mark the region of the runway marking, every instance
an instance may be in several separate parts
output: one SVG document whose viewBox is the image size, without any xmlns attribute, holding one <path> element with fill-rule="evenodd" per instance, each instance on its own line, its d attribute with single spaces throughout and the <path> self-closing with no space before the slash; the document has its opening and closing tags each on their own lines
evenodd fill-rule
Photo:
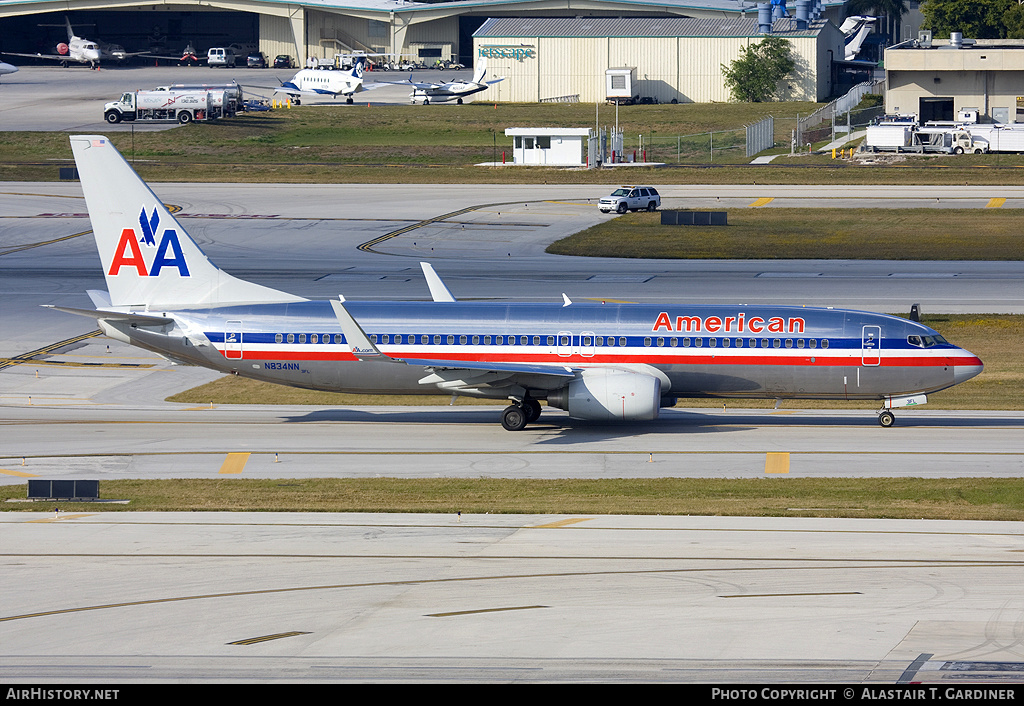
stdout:
<svg viewBox="0 0 1024 706">
<path fill-rule="evenodd" d="M 357 246 L 357 250 L 379 254 L 388 254 L 379 252 L 373 248 L 386 241 L 405 234 L 419 228 L 443 222 L 460 215 L 493 207 L 518 205 L 524 203 L 528 205 L 529 201 L 514 201 L 509 202 L 473 205 L 462 209 L 420 221 L 365 242 Z M 549 199 L 541 203 L 555 203 Z M 523 224 L 533 226 L 537 224 Z"/>
<path fill-rule="evenodd" d="M 468 582 L 516 580 L 532 580 L 540 578 L 559 578 L 611 576 L 634 576 L 733 571 L 741 572 L 762 571 L 776 571 L 781 567 L 773 566 L 742 566 L 738 567 L 696 567 L 661 569 L 616 570 L 533 573 L 415 579 L 259 589 L 161 598 L 58 609 L 25 614 L 0 617 L 0 623 L 26 619 L 102 610 L 198 600 L 317 591 L 409 586 Z M 931 570 L 937 566 L 976 567 L 1008 566 L 1019 569 L 1019 562 L 996 562 L 922 561 L 919 568 Z M 890 561 L 891 565 L 881 564 L 872 568 L 884 569 L 891 568 L 907 569 L 908 562 Z M 796 570 L 820 570 L 835 571 L 835 566 L 791 567 Z M 851 560 L 823 559 L 819 561 L 843 565 Z M 765 557 L 748 559 L 757 562 L 765 562 Z M 736 557 L 718 560 L 740 561 Z M 438 557 L 449 561 L 451 556 Z M 560 557 L 545 557 L 553 559 L 565 559 Z M 591 561 L 595 557 L 583 557 Z M 852 560 L 859 564 L 864 560 Z M 139 555 L 131 555 L 134 560 Z M 709 557 L 698 557 L 703 560 Z"/>
<path fill-rule="evenodd" d="M 546 524 L 533 526 L 533 528 L 558 528 L 576 524 L 592 520 L 594 518 L 570 518 Z"/>
<path fill-rule="evenodd" d="M 0 251 L 1 256 L 39 247 L 91 234 L 93 232 L 91 229 L 69 235 L 63 236 L 49 240 L 9 247 Z M 163 204 L 170 214 L 175 214 L 182 210 L 180 206 L 169 204 Z M 89 214 L 52 214 L 58 216 L 68 216 L 77 217 Z M 68 198 L 81 198 L 79 197 L 65 197 Z M 34 218 L 39 216 L 30 217 L 25 218 Z"/>
<path fill-rule="evenodd" d="M 774 197 L 763 197 L 758 199 L 754 202 L 749 205 L 750 208 L 755 208 L 764 206 L 770 203 L 774 200 Z"/>
<path fill-rule="evenodd" d="M 70 361 L 48 360 L 32 360 L 28 361 L 24 360 L 8 358 L 0 358 L 0 366 L 7 364 L 15 365 L 25 363 L 30 363 L 34 365 L 61 367 L 72 367 L 77 368 L 81 367 L 92 368 L 100 367 L 114 369 L 141 369 L 152 368 L 156 364 L 148 363 L 141 363 L 88 362 Z"/>
<path fill-rule="evenodd" d="M 228 454 L 219 472 L 221 474 L 241 474 L 250 456 L 250 452 L 234 452 Z"/>
<path fill-rule="evenodd" d="M 829 596 L 852 595 L 863 595 L 863 593 L 858 591 L 851 591 L 849 592 L 818 592 L 796 593 L 755 594 L 745 594 L 725 595 L 717 596 L 720 598 L 749 598 L 772 597 L 791 597 L 814 596 Z"/>
<path fill-rule="evenodd" d="M 548 608 L 551 606 L 539 605 L 533 605 L 529 606 L 524 606 L 508 607 L 484 609 L 428 614 L 424 617 L 449 617 L 507 611 L 524 610 Z"/>
<path fill-rule="evenodd" d="M 80 518 L 93 516 L 98 513 L 78 513 L 80 514 L 63 515 L 59 515 L 55 517 L 45 518 L 41 519 L 29 520 L 25 523 L 49 523 L 58 522 L 63 520 L 80 519 Z M 54 500 L 54 502 L 61 502 L 58 500 Z"/>
<path fill-rule="evenodd" d="M 311 634 L 310 632 L 302 631 L 294 631 L 288 632 L 251 638 L 230 642 L 226 644 L 233 645 L 251 645 L 278 639 L 301 635 Z"/>
<path fill-rule="evenodd" d="M 31 362 L 37 364 L 42 361 L 31 361 L 36 356 L 50 353 L 59 348 L 91 338 L 103 335 L 102 331 L 98 329 L 97 330 L 68 339 L 54 343 L 39 349 L 9 358 L 0 360 L 0 370 L 16 365 Z"/>
<path fill-rule="evenodd" d="M 790 454 L 787 452 L 768 452 L 766 455 L 765 474 L 788 474 L 790 465 Z"/>
<path fill-rule="evenodd" d="M 896 683 L 911 683 L 914 679 L 917 673 L 933 655 L 932 653 L 921 653 L 906 669 Z"/>
<path fill-rule="evenodd" d="M 991 198 L 987 204 L 986 208 L 998 208 L 1002 207 L 1005 203 L 1007 199 L 1005 198 Z"/>
<path fill-rule="evenodd" d="M 0 474 L 17 477 L 27 477 L 25 478 L 37 477 L 37 474 L 35 474 L 24 472 L 5 469 L 0 469 Z"/>
<path fill-rule="evenodd" d="M 67 240 L 90 234 L 93 230 L 87 230 L 81 232 L 44 241 L 17 246 L 13 246 L 0 251 L 0 256 L 10 254 Z"/>
</svg>

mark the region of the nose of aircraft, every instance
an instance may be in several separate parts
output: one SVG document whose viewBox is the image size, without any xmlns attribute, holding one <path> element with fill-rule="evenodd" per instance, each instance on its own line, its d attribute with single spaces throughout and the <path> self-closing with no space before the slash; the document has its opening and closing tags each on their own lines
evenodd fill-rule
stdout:
<svg viewBox="0 0 1024 706">
<path fill-rule="evenodd" d="M 953 360 L 953 372 L 954 384 L 959 384 L 968 380 L 976 376 L 982 372 L 984 368 L 982 361 L 977 356 L 965 350 Z"/>
</svg>

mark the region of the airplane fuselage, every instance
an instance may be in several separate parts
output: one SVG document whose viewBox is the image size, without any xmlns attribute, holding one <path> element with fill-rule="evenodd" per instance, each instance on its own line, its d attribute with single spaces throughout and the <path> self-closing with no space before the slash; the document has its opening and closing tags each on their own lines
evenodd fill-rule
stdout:
<svg viewBox="0 0 1024 706">
<path fill-rule="evenodd" d="M 107 335 L 181 361 L 247 377 L 304 388 L 383 394 L 444 394 L 511 400 L 501 416 L 502 427 L 516 432 L 541 416 L 541 400 L 579 420 L 649 421 L 681 397 L 863 399 L 882 400 L 879 423 L 890 427 L 895 420 L 890 408 L 924 405 L 927 395 L 972 378 L 983 370 L 981 361 L 920 323 L 882 314 L 824 308 L 769 306 L 724 306 L 574 303 L 565 295 L 561 303 L 458 302 L 427 262 L 422 264 L 433 302 L 378 302 L 314 301 L 234 277 L 216 267 L 104 136 L 72 136 L 71 141 L 108 290 L 89 292 L 95 309 L 56 307 L 70 313 L 94 318 Z"/>
<path fill-rule="evenodd" d="M 541 365 L 582 369 L 597 367 L 630 370 L 661 378 L 661 397 L 872 399 L 936 392 L 977 374 L 982 364 L 976 356 L 945 341 L 934 330 L 913 321 L 880 314 L 816 308 L 776 307 L 663 307 L 642 305 L 574 303 L 569 306 L 507 303 L 349 302 L 346 306 L 380 350 L 390 358 Z M 177 324 L 163 327 L 117 326 L 133 343 L 178 359 L 247 377 L 306 388 L 348 392 L 438 394 L 438 386 L 422 384 L 423 368 L 357 360 L 328 301 L 304 302 L 180 310 L 167 313 Z M 459 390 L 462 395 L 504 398 L 509 392 L 499 379 Z M 525 385 L 528 396 L 543 400 L 548 392 Z"/>
<path fill-rule="evenodd" d="M 354 71 L 350 71 L 330 69 L 303 69 L 297 72 L 290 81 L 282 85 L 276 92 L 289 94 L 295 96 L 304 95 L 339 95 L 349 97 L 362 89 L 362 79 L 358 74 L 361 69 Z"/>
</svg>

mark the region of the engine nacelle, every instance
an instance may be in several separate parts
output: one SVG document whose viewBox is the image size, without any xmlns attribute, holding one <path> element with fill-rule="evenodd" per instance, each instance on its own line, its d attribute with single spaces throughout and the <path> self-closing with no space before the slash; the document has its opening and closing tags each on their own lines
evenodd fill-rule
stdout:
<svg viewBox="0 0 1024 706">
<path fill-rule="evenodd" d="M 571 417 L 590 420 L 653 420 L 657 418 L 661 400 L 661 382 L 658 378 L 645 374 L 613 369 L 595 368 L 583 371 L 580 377 L 571 382 L 568 387 L 548 394 L 547 401 L 549 405 L 568 411 Z"/>
</svg>

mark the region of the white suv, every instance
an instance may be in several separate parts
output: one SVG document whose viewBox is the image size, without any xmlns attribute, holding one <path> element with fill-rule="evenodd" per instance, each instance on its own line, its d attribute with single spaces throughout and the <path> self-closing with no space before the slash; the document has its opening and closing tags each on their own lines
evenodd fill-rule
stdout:
<svg viewBox="0 0 1024 706">
<path fill-rule="evenodd" d="M 624 214 L 627 210 L 632 211 L 643 210 L 654 211 L 661 206 L 661 197 L 654 187 L 623 186 L 613 192 L 610 196 L 602 198 L 599 203 L 599 210 L 605 213 L 612 211 Z"/>
</svg>

